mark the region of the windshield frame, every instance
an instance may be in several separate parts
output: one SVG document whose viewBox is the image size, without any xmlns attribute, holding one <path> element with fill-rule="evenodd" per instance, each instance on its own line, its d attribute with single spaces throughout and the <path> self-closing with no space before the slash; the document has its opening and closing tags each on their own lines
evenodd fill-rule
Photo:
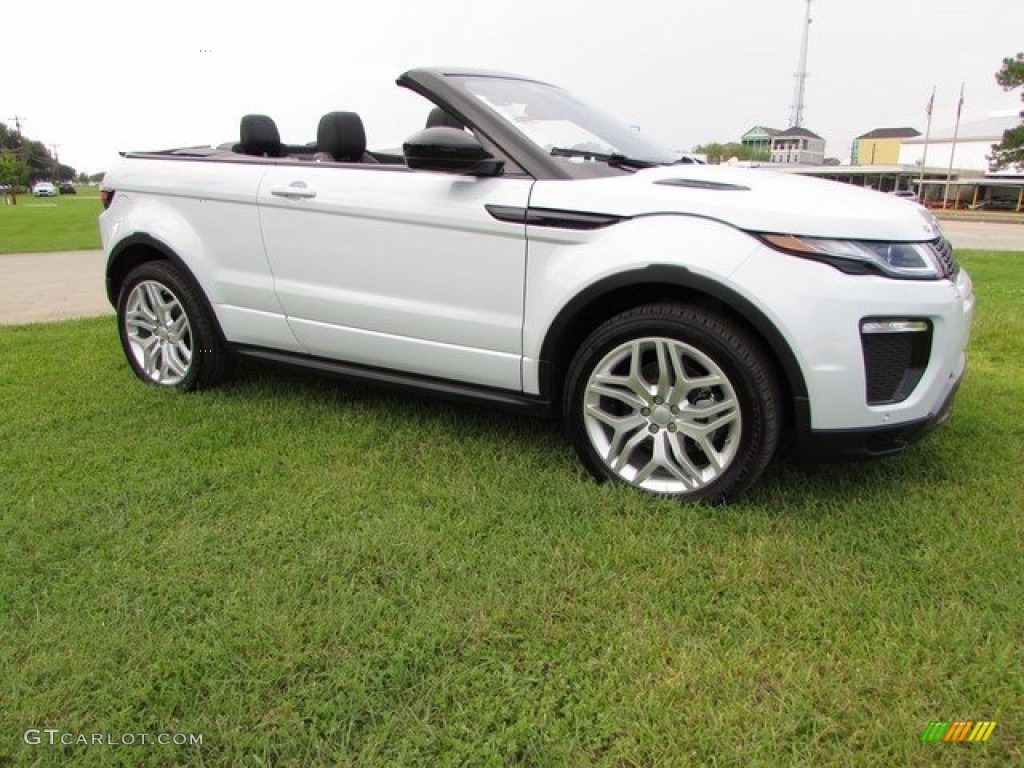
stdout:
<svg viewBox="0 0 1024 768">
<path fill-rule="evenodd" d="M 609 156 L 638 161 L 640 167 L 667 165 L 675 161 L 676 156 L 639 132 L 637 127 L 629 125 L 608 113 L 583 101 L 561 87 L 536 81 L 463 75 L 450 78 L 461 88 L 508 123 L 509 127 L 520 132 L 546 153 L 567 162 L 607 162 Z"/>
<path fill-rule="evenodd" d="M 419 68 L 408 71 L 398 78 L 397 84 L 416 92 L 438 105 L 498 147 L 529 175 L 537 179 L 575 179 L 627 175 L 634 173 L 636 168 L 603 162 L 575 162 L 551 155 L 509 121 L 464 88 L 462 83 L 465 79 L 476 80 L 488 78 L 544 86 L 568 94 L 564 89 L 536 80 L 502 72 L 464 68 Z"/>
</svg>

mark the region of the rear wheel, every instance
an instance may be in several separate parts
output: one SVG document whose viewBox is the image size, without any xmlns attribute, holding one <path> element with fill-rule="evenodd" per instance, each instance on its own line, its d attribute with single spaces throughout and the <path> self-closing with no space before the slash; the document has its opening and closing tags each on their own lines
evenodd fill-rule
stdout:
<svg viewBox="0 0 1024 768">
<path fill-rule="evenodd" d="M 580 348 L 568 371 L 564 409 L 566 424 L 581 459 L 595 477 L 623 482 L 648 492 L 691 500 L 716 501 L 730 500 L 751 486 L 770 461 L 778 440 L 780 424 L 780 397 L 772 366 L 755 340 L 732 320 L 703 308 L 670 304 L 640 306 L 610 319 L 591 334 Z"/>
<path fill-rule="evenodd" d="M 123 284 L 118 301 L 118 319 L 120 338 L 127 360 L 138 377 L 149 384 L 188 391 L 214 386 L 225 378 L 229 369 L 227 353 L 220 341 L 211 313 L 199 291 L 178 267 L 167 261 L 146 262 L 131 271 Z"/>
</svg>

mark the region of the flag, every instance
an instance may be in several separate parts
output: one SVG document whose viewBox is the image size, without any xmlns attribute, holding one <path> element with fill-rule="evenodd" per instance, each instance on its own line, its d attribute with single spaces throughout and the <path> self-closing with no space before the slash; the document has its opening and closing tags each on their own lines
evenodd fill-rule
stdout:
<svg viewBox="0 0 1024 768">
<path fill-rule="evenodd" d="M 931 118 L 933 107 L 935 95 L 935 88 L 933 85 L 933 90 L 930 98 L 926 105 L 925 111 L 927 116 Z"/>
<path fill-rule="evenodd" d="M 962 83 L 961 88 L 960 96 L 957 109 L 957 121 L 959 121 L 961 116 L 962 109 L 964 101 L 964 83 Z"/>
</svg>

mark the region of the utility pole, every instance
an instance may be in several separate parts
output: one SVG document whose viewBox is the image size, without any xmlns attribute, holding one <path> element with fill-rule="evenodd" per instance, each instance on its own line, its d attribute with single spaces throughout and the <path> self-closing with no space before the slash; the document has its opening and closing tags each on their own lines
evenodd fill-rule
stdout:
<svg viewBox="0 0 1024 768">
<path fill-rule="evenodd" d="M 790 117 L 790 127 L 800 127 L 803 123 L 804 101 L 806 80 L 808 76 L 807 67 L 809 33 L 811 21 L 811 0 L 806 0 L 806 11 L 801 49 L 798 70 L 795 76 L 796 82 Z"/>
<path fill-rule="evenodd" d="M 14 122 L 16 127 L 16 131 L 20 140 L 21 134 L 21 121 L 27 120 L 27 118 L 23 116 L 15 115 L 7 119 Z"/>
<path fill-rule="evenodd" d="M 55 184 L 58 180 L 57 176 L 59 175 L 59 157 L 57 151 L 60 145 L 58 144 L 48 144 L 47 147 L 51 149 L 53 153 L 54 159 L 53 181 Z"/>
<path fill-rule="evenodd" d="M 17 147 L 15 151 L 16 155 L 24 155 L 27 163 L 27 153 L 23 145 L 21 130 L 21 122 L 27 120 L 25 116 L 15 115 L 8 119 L 14 122 L 16 127 L 17 141 Z M 18 184 L 13 184 L 11 190 L 11 198 L 13 206 L 17 204 L 17 196 Z"/>
</svg>

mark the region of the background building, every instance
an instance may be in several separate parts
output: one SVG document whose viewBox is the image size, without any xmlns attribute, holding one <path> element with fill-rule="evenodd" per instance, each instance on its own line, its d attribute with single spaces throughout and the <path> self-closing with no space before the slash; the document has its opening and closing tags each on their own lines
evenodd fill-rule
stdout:
<svg viewBox="0 0 1024 768">
<path fill-rule="evenodd" d="M 929 166 L 949 167 L 952 153 L 953 167 L 957 169 L 987 172 L 989 168 L 988 156 L 992 154 L 992 145 L 1002 141 L 1004 130 L 1021 125 L 1021 116 L 1014 112 L 998 112 L 986 119 L 960 124 L 954 155 L 953 150 L 954 127 L 950 127 L 932 131 L 927 143 L 927 162 Z M 925 141 L 924 136 L 904 140 L 900 148 L 899 163 L 903 165 L 920 166 L 924 157 Z M 1005 175 L 1016 175 L 1020 172 L 1006 170 Z"/>
<path fill-rule="evenodd" d="M 853 143 L 851 157 L 851 165 L 881 165 L 898 164 L 900 160 L 900 153 L 903 142 L 908 139 L 912 139 L 922 135 L 916 129 L 908 127 L 900 128 L 881 128 L 873 130 L 856 138 Z"/>
<path fill-rule="evenodd" d="M 825 139 L 803 127 L 792 127 L 773 137 L 771 145 L 771 162 L 775 164 L 820 165 L 824 163 L 825 153 Z"/>
<path fill-rule="evenodd" d="M 772 164 L 801 165 L 819 165 L 824 162 L 825 152 L 825 140 L 821 137 L 805 128 L 795 126 L 785 130 L 780 130 L 762 126 L 755 126 L 742 135 L 741 144 L 754 150 L 766 152 Z"/>
<path fill-rule="evenodd" d="M 749 147 L 752 151 L 763 152 L 767 154 L 771 153 L 773 138 L 782 133 L 781 129 L 776 129 L 763 126 L 755 126 L 741 136 L 741 144 L 745 147 Z"/>
</svg>

